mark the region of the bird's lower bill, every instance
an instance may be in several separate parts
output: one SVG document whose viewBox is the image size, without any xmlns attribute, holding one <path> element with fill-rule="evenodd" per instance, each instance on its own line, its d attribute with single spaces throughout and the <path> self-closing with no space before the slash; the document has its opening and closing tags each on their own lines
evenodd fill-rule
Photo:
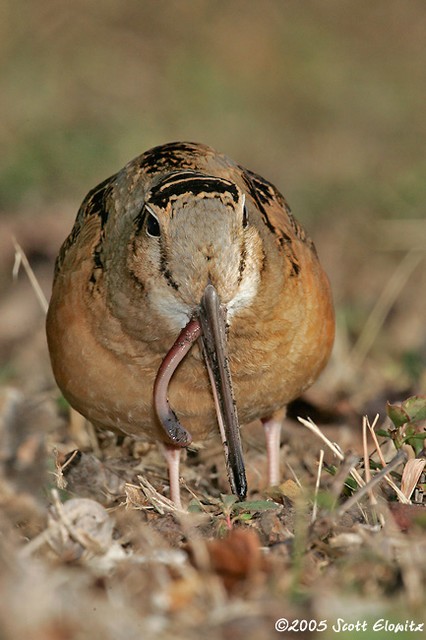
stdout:
<svg viewBox="0 0 426 640">
<path fill-rule="evenodd" d="M 169 383 L 178 365 L 188 353 L 196 340 L 200 341 L 211 384 L 221 438 L 224 447 L 227 470 L 232 491 L 241 499 L 245 499 L 247 488 L 237 412 L 234 397 L 228 357 L 226 325 L 226 309 L 221 303 L 217 292 L 213 285 L 208 284 L 203 294 L 197 313 L 182 330 L 174 344 L 165 357 L 158 371 L 154 386 L 154 406 L 160 422 L 172 446 L 185 447 L 192 441 L 191 435 L 181 423 L 169 404 L 167 394 Z"/>
</svg>

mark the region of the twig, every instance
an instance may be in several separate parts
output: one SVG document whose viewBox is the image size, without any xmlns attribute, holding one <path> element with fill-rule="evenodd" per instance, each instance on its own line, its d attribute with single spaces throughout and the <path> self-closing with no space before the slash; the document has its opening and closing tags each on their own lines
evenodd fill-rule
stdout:
<svg viewBox="0 0 426 640">
<path fill-rule="evenodd" d="M 362 424 L 363 446 L 364 463 L 365 473 L 365 478 L 368 485 L 371 481 L 371 476 L 370 459 L 368 451 L 367 434 L 367 426 L 369 425 L 367 416 L 364 416 Z M 376 497 L 371 489 L 368 492 L 368 494 L 372 509 L 372 514 L 377 517 L 377 512 L 376 514 L 375 508 L 378 504 Z M 383 514 L 378 514 L 381 526 L 384 526 L 385 522 Z M 378 418 L 378 413 L 376 417 L 374 424 L 376 423 Z"/>
<path fill-rule="evenodd" d="M 351 508 L 368 492 L 382 480 L 385 476 L 396 468 L 407 459 L 407 455 L 402 449 L 397 454 L 388 465 L 375 475 L 372 479 L 349 498 L 345 503 L 341 505 L 336 514 L 340 516 Z"/>
<path fill-rule="evenodd" d="M 349 453 L 344 459 L 341 464 L 333 478 L 333 481 L 330 490 L 336 502 L 339 497 L 342 491 L 344 486 L 345 486 L 351 489 L 351 485 L 347 481 L 348 475 L 350 475 L 352 470 L 357 466 L 360 460 L 359 456 Z"/>
</svg>

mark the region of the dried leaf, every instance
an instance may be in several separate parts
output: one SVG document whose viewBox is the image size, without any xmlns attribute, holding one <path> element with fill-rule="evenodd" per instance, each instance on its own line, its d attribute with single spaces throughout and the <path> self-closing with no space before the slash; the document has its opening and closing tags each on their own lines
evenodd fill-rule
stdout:
<svg viewBox="0 0 426 640">
<path fill-rule="evenodd" d="M 279 487 L 281 494 L 293 501 L 300 497 L 301 493 L 301 489 L 294 480 L 289 479 L 282 483 Z"/>
<path fill-rule="evenodd" d="M 214 571 L 220 576 L 227 590 L 231 591 L 240 583 L 248 580 L 260 573 L 265 569 L 264 561 L 261 550 L 259 537 L 256 532 L 250 529 L 242 529 L 238 528 L 232 530 L 227 537 L 223 539 L 213 540 L 207 543 L 211 566 Z"/>
<path fill-rule="evenodd" d="M 404 468 L 401 481 L 401 490 L 404 495 L 409 499 L 414 491 L 420 478 L 424 468 L 426 465 L 426 459 L 413 458 L 407 461 Z"/>
</svg>

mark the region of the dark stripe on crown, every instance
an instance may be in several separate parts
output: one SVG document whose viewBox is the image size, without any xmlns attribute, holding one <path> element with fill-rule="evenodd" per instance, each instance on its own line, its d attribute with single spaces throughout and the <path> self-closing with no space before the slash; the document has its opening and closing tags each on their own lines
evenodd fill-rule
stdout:
<svg viewBox="0 0 426 640">
<path fill-rule="evenodd" d="M 165 207 L 169 200 L 173 197 L 177 197 L 189 193 L 195 196 L 201 193 L 217 195 L 229 193 L 236 204 L 239 200 L 239 194 L 238 189 L 234 183 L 222 178 L 210 176 L 192 171 L 180 171 L 169 175 L 163 180 L 152 188 L 148 197 L 149 202 L 160 207 Z"/>
<path fill-rule="evenodd" d="M 204 157 L 208 154 L 212 155 L 213 152 L 204 146 L 195 143 L 179 142 L 173 142 L 167 144 L 155 147 L 149 150 L 142 155 L 140 159 L 140 168 L 148 175 L 152 175 L 161 172 L 163 173 L 168 170 L 176 170 L 196 167 L 198 158 Z"/>
</svg>

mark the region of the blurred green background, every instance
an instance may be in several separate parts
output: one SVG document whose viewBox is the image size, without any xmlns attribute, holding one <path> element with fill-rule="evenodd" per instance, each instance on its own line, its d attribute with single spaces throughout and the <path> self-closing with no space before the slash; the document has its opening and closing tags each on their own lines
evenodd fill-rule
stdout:
<svg viewBox="0 0 426 640">
<path fill-rule="evenodd" d="M 199 0 L 72 0 L 60 3 L 53 0 L 3 0 L 0 10 L 1 103 L 0 210 L 2 296 L 10 295 L 10 273 L 13 260 L 9 231 L 15 234 L 38 269 L 44 258 L 50 275 L 54 255 L 71 226 L 80 202 L 89 189 L 147 148 L 173 139 L 205 142 L 273 181 L 289 200 L 292 209 L 314 238 L 332 282 L 339 317 L 338 355 L 350 350 L 407 249 L 421 249 L 426 196 L 426 3 L 422 0 Z M 426 309 L 424 260 L 408 273 L 371 348 L 386 374 L 407 384 L 420 382 L 425 349 L 424 316 Z M 13 353 L 4 344 L 21 338 L 3 334 L 3 353 Z M 39 275 L 48 296 L 51 281 Z"/>
</svg>

